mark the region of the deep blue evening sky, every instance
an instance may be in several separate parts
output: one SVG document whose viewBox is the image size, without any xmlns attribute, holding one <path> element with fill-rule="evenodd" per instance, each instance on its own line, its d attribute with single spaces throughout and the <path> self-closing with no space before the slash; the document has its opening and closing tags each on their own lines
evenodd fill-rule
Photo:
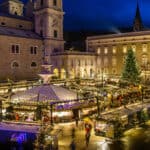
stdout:
<svg viewBox="0 0 150 150">
<path fill-rule="evenodd" d="M 131 27 L 134 19 L 137 2 L 137 0 L 63 0 L 63 5 L 65 13 L 64 22 L 64 28 L 68 30 L 95 30 L 106 29 L 113 30 L 117 30 L 117 27 Z M 139 4 L 142 18 L 143 22 L 146 27 L 150 27 L 150 0 L 139 0 Z M 27 0 L 22 0 L 25 1 Z"/>
</svg>

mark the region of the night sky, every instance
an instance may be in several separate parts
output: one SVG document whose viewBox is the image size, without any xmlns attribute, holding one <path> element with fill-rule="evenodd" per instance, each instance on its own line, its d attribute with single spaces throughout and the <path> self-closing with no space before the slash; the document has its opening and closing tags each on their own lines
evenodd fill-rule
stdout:
<svg viewBox="0 0 150 150">
<path fill-rule="evenodd" d="M 137 0 L 63 0 L 63 8 L 65 12 L 64 21 L 64 29 L 67 30 L 104 30 L 106 29 L 110 31 L 118 31 L 118 27 L 121 28 L 131 27 L 133 23 L 133 19 L 134 19 L 137 2 Z M 143 23 L 146 28 L 150 27 L 150 0 L 138 0 L 142 19 Z M 27 0 L 23 0 L 24 2 Z"/>
</svg>

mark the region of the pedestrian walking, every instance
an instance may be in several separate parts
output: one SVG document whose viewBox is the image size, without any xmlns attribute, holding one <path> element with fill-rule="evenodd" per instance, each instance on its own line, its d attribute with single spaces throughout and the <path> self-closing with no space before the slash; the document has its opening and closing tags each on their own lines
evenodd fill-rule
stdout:
<svg viewBox="0 0 150 150">
<path fill-rule="evenodd" d="M 91 135 L 90 131 L 85 134 L 86 146 L 90 145 L 89 144 L 90 137 Z"/>
</svg>

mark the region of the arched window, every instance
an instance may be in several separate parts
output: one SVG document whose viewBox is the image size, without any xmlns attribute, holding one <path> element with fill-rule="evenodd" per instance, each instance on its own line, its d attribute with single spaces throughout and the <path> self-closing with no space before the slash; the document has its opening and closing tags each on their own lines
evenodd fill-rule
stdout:
<svg viewBox="0 0 150 150">
<path fill-rule="evenodd" d="M 37 67 L 37 66 L 36 62 L 32 62 L 31 65 L 31 67 Z"/>
<path fill-rule="evenodd" d="M 13 69 L 14 68 L 18 68 L 19 67 L 19 63 L 15 61 L 11 63 L 13 64 L 11 65 Z"/>
</svg>

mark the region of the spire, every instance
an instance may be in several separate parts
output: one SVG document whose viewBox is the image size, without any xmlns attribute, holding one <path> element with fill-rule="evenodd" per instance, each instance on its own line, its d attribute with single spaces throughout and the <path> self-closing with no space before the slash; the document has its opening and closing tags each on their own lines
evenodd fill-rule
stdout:
<svg viewBox="0 0 150 150">
<path fill-rule="evenodd" d="M 133 30 L 134 31 L 141 31 L 143 29 L 143 25 L 140 13 L 140 10 L 138 0 L 137 2 L 136 13 L 134 21 Z"/>
</svg>

